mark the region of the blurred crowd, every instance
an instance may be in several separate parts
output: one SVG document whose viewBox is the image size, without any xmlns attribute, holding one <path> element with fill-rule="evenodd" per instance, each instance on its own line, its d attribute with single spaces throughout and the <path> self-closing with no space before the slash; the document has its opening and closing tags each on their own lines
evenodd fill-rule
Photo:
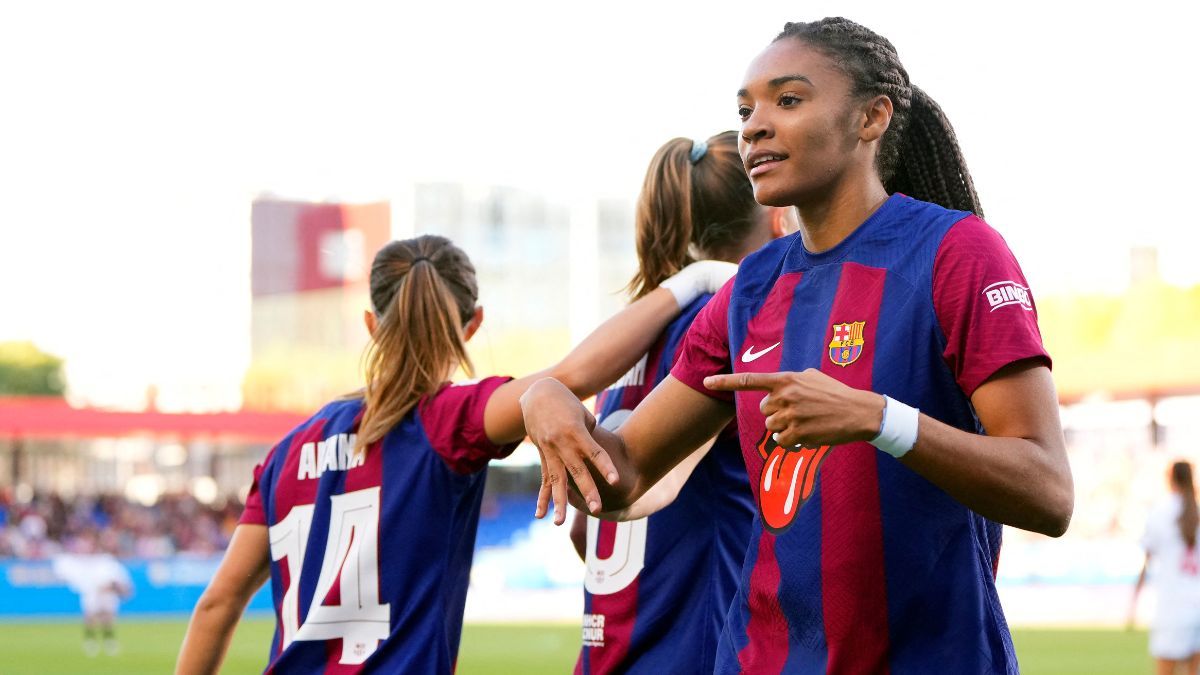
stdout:
<svg viewBox="0 0 1200 675">
<path fill-rule="evenodd" d="M 242 503 L 232 499 L 207 505 L 186 494 L 164 494 L 154 506 L 145 506 L 116 495 L 68 498 L 53 494 L 36 494 L 27 502 L 14 500 L 11 491 L 0 489 L 0 558 L 45 559 L 64 552 L 81 552 L 96 549 L 122 557 L 159 558 L 180 554 L 213 555 L 224 551 L 242 510 Z"/>
<path fill-rule="evenodd" d="M 1165 472 L 1173 459 L 1200 459 L 1154 447 L 1139 435 L 1106 434 L 1074 439 L 1068 451 L 1075 480 L 1076 508 L 1070 528 L 1064 538 L 1055 540 L 1007 527 L 1002 574 L 1015 578 L 1088 574 L 1088 578 L 1134 575 L 1140 565 L 1139 541 L 1150 506 L 1166 494 Z M 0 558 L 45 559 L 60 553 L 97 549 L 122 557 L 159 558 L 180 554 L 219 555 L 227 545 L 243 506 L 237 499 L 220 500 L 208 506 L 188 494 L 165 494 L 151 507 L 115 495 L 65 498 L 60 495 L 41 493 L 24 502 L 13 498 L 12 491 L 0 486 Z M 477 544 L 483 546 L 510 546 L 514 533 L 527 530 L 532 520 L 532 493 L 524 483 L 499 481 L 505 496 L 488 493 L 483 507 Z"/>
</svg>

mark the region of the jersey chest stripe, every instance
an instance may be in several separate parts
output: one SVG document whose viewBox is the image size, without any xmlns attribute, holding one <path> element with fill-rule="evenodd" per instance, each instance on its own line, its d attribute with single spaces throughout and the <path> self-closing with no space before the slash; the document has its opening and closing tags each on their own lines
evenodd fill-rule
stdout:
<svg viewBox="0 0 1200 675">
<path fill-rule="evenodd" d="M 782 357 L 790 349 L 795 349 L 784 333 L 795 290 L 802 278 L 802 273 L 789 273 L 781 276 L 768 294 L 761 307 L 749 320 L 745 327 L 745 337 L 740 345 L 731 345 L 731 358 L 732 372 L 776 372 L 780 370 Z M 747 391 L 735 393 L 738 429 L 751 478 L 751 485 L 756 497 L 759 489 L 757 477 L 762 461 L 751 449 L 755 448 L 764 431 L 759 405 L 767 393 L 758 391 Z M 730 336 L 740 333 L 731 326 Z M 730 313 L 730 321 L 738 320 Z"/>
<path fill-rule="evenodd" d="M 780 670 L 786 660 L 788 649 L 786 621 L 781 621 L 782 612 L 777 593 L 781 577 L 775 553 L 775 536 L 756 526 L 759 537 L 756 545 L 758 552 L 750 577 L 750 618 L 746 629 L 751 641 L 738 653 L 742 669 L 767 672 Z M 745 339 L 731 352 L 732 372 L 776 372 L 780 369 L 781 355 L 791 346 L 784 341 L 786 322 L 794 291 L 803 276 L 799 272 L 781 275 L 758 310 L 746 325 Z M 766 392 L 737 392 L 738 427 L 756 500 L 759 489 L 758 473 L 761 469 L 762 460 L 745 449 L 754 447 L 764 430 L 759 405 Z"/>
<path fill-rule="evenodd" d="M 756 560 L 750 576 L 748 604 L 750 615 L 746 631 L 750 640 L 737 656 L 743 672 L 781 672 L 788 656 L 788 623 L 783 619 L 777 592 L 780 580 L 780 569 L 775 550 L 776 536 L 756 524 L 755 531 L 758 535 Z"/>
<path fill-rule="evenodd" d="M 830 672 L 888 673 L 889 638 L 882 528 L 876 449 L 865 442 L 834 447 L 820 470 L 822 527 L 821 560 L 823 611 Z M 824 345 L 846 336 L 856 337 L 861 333 L 861 353 L 856 356 L 831 355 L 821 360 L 821 371 L 852 387 L 871 390 L 877 335 L 889 327 L 879 325 L 886 270 L 845 262 L 827 326 Z M 834 360 L 835 356 L 853 360 L 844 366 Z"/>
</svg>

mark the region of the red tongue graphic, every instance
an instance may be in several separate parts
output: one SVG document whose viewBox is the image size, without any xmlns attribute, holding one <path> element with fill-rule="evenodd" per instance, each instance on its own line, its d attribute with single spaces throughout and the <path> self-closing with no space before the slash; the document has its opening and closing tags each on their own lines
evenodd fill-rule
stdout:
<svg viewBox="0 0 1200 675">
<path fill-rule="evenodd" d="M 761 516 L 768 530 L 777 534 L 789 528 L 803 503 L 812 494 L 817 470 L 830 446 L 811 448 L 780 447 L 768 436 L 759 448 L 764 451 L 770 451 L 765 460 L 760 479 L 759 504 Z"/>
</svg>

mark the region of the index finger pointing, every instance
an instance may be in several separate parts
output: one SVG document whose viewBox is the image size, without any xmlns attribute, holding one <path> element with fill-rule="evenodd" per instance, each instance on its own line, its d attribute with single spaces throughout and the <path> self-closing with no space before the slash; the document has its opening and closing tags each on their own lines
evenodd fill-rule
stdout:
<svg viewBox="0 0 1200 675">
<path fill-rule="evenodd" d="M 782 381 L 785 373 L 735 373 L 709 376 L 704 379 L 704 384 L 708 389 L 716 391 L 770 391 Z"/>
</svg>

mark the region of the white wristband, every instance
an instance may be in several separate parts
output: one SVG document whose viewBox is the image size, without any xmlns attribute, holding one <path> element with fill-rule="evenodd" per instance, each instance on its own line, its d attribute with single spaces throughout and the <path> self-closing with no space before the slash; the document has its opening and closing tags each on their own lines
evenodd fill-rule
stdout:
<svg viewBox="0 0 1200 675">
<path fill-rule="evenodd" d="M 919 410 L 889 397 L 884 395 L 885 401 L 882 424 L 879 434 L 868 442 L 879 449 L 896 458 L 900 458 L 912 449 L 917 439 L 918 431 Z"/>
<path fill-rule="evenodd" d="M 662 282 L 659 286 L 670 291 L 681 309 L 688 305 L 701 295 L 718 291 L 737 272 L 737 264 L 712 260 L 705 260 L 692 263 L 679 272 Z"/>
</svg>

